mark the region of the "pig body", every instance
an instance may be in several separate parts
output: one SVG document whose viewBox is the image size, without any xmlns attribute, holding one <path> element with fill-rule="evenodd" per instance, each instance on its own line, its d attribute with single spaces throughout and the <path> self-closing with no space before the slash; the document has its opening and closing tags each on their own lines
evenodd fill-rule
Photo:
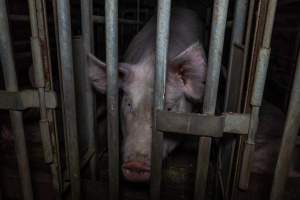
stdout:
<svg viewBox="0 0 300 200">
<path fill-rule="evenodd" d="M 121 125 L 123 137 L 122 147 L 123 159 L 122 171 L 126 179 L 132 181 L 136 182 L 149 180 L 151 163 L 152 116 L 154 87 L 155 57 L 156 25 L 156 17 L 153 17 L 135 37 L 130 44 L 124 56 L 124 63 L 119 63 L 120 78 L 119 76 L 120 88 L 123 92 L 121 104 Z M 171 13 L 170 32 L 168 52 L 167 80 L 166 87 L 166 99 L 165 106 L 167 110 L 177 112 L 191 112 L 194 105 L 202 102 L 206 72 L 206 61 L 205 54 L 199 40 L 201 28 L 201 24 L 196 15 L 193 11 L 185 9 L 173 9 Z M 106 87 L 106 81 L 105 64 L 90 55 L 89 58 L 89 68 L 90 78 L 95 89 L 101 93 L 105 93 Z M 166 137 L 164 141 L 163 150 L 163 158 L 178 145 L 178 140 L 175 138 Z"/>
</svg>

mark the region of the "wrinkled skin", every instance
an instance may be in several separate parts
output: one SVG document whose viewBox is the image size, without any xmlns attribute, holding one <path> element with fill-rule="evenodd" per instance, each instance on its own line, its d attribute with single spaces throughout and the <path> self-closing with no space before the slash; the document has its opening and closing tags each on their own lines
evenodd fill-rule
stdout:
<svg viewBox="0 0 300 200">
<path fill-rule="evenodd" d="M 123 92 L 121 106 L 121 122 L 123 138 L 122 148 L 123 152 L 123 158 L 122 171 L 124 176 L 127 180 L 137 182 L 148 181 L 150 176 L 151 158 L 152 119 L 155 58 L 156 17 L 153 17 L 135 37 L 130 44 L 125 54 L 124 63 L 119 64 L 120 77 L 119 75 L 120 88 Z M 194 105 L 202 102 L 203 97 L 206 72 L 206 61 L 205 54 L 199 40 L 201 24 L 194 12 L 186 9 L 173 9 L 171 14 L 170 35 L 168 54 L 167 79 L 166 88 L 166 102 L 165 106 L 167 110 L 177 112 L 191 112 Z M 106 65 L 92 55 L 89 55 L 89 73 L 90 79 L 97 92 L 106 93 Z M 165 138 L 163 148 L 163 157 L 165 158 L 169 152 L 173 150 L 180 141 L 175 138 Z"/>
</svg>

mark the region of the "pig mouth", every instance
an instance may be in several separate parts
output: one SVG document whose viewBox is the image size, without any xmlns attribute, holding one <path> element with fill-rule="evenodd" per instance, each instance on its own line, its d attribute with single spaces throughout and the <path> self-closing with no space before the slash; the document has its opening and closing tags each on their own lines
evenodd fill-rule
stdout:
<svg viewBox="0 0 300 200">
<path fill-rule="evenodd" d="M 143 162 L 133 161 L 127 161 L 129 162 L 125 162 L 122 166 L 122 171 L 124 176 L 126 180 L 133 182 L 148 182 L 150 178 L 150 166 Z"/>
</svg>

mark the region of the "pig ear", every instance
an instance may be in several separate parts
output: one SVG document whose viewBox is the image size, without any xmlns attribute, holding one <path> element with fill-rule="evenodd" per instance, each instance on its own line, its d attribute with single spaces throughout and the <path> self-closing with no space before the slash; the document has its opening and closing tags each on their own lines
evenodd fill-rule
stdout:
<svg viewBox="0 0 300 200">
<path fill-rule="evenodd" d="M 200 43 L 198 42 L 193 44 L 174 58 L 169 64 L 169 73 L 176 75 L 172 77 L 180 78 L 183 84 L 183 89 L 186 97 L 192 101 L 198 102 L 202 102 L 203 97 L 204 93 L 206 76 L 207 65 L 206 60 L 205 53 Z"/>
<path fill-rule="evenodd" d="M 89 78 L 94 88 L 99 92 L 103 94 L 106 92 L 107 84 L 106 64 L 101 61 L 91 54 L 88 54 L 88 66 Z M 119 80 L 118 81 L 121 88 L 125 81 L 127 82 L 131 80 L 132 80 L 131 65 L 126 63 L 119 63 L 118 66 L 118 76 Z"/>
<path fill-rule="evenodd" d="M 96 90 L 101 93 L 105 93 L 106 91 L 106 64 L 101 61 L 91 54 L 88 54 L 88 73 L 91 83 Z"/>
</svg>

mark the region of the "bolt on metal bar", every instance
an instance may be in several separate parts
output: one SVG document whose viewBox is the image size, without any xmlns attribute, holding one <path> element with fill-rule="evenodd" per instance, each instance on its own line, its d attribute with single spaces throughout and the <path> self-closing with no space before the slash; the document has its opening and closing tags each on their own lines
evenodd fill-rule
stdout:
<svg viewBox="0 0 300 200">
<path fill-rule="evenodd" d="M 78 142 L 76 114 L 75 92 L 74 83 L 73 59 L 72 50 L 71 18 L 70 13 L 70 5 L 68 0 L 57 0 L 59 41 L 61 65 L 62 91 L 63 114 L 66 138 L 67 151 L 69 151 L 69 157 L 68 159 L 70 170 L 71 192 L 72 200 L 80 200 L 80 174 L 79 155 Z"/>
<path fill-rule="evenodd" d="M 291 93 L 291 97 L 290 99 L 287 117 L 284 130 L 278 159 L 275 171 L 275 176 L 274 176 L 272 188 L 270 198 L 272 200 L 278 200 L 282 199 L 289 170 L 292 159 L 293 151 L 295 147 L 297 135 L 299 130 L 300 124 L 300 65 L 300 51 L 298 52 L 298 58 L 293 86 Z"/>
<path fill-rule="evenodd" d="M 12 128 L 14 134 L 15 140 L 15 148 L 18 165 L 21 182 L 23 197 L 26 200 L 33 200 L 33 195 L 31 179 L 30 170 L 25 139 L 22 115 L 22 112 L 18 111 L 10 111 L 10 116 Z M 10 35 L 9 34 L 9 30 L 8 19 L 5 0 L 0 0 L 0 28 L 1 32 L 0 37 L 0 57 L 3 71 L 6 90 L 14 92 L 18 91 L 18 86 L 14 60 L 13 59 L 13 53 Z"/>
<path fill-rule="evenodd" d="M 171 10 L 171 0 L 159 0 L 158 3 L 157 22 L 156 45 L 156 60 L 155 73 L 154 92 L 154 96 L 153 119 L 152 137 L 151 170 L 150 198 L 152 200 L 159 200 L 160 198 L 161 181 L 162 165 L 162 159 L 163 137 L 163 133 L 157 130 L 156 125 L 156 111 L 165 109 L 164 108 L 165 93 L 167 62 L 167 58 L 169 38 L 169 30 Z"/>
<path fill-rule="evenodd" d="M 79 117 L 81 123 L 79 125 L 80 129 L 78 130 L 85 131 L 81 134 L 86 134 L 88 138 L 88 148 L 95 150 L 96 148 L 95 129 L 94 106 L 94 98 L 90 82 L 89 82 L 87 66 L 87 55 L 92 52 L 92 23 L 93 25 L 92 17 L 93 11 L 91 8 L 92 0 L 81 0 L 81 13 L 82 35 L 83 48 L 84 56 L 84 64 L 78 66 L 80 71 L 77 75 L 81 76 L 79 84 L 83 85 L 79 88 L 83 89 L 79 92 L 81 93 L 78 97 L 80 102 L 79 107 L 81 115 L 77 117 Z M 89 164 L 91 173 L 91 178 L 95 180 L 96 178 L 96 158 L 94 155 L 90 160 Z"/>
<path fill-rule="evenodd" d="M 109 171 L 109 200 L 115 200 L 119 199 L 119 128 L 118 95 L 119 91 L 118 84 L 118 0 L 105 0 L 105 17 L 106 21 L 105 25 L 106 37 L 106 52 L 107 74 L 107 113 L 108 127 L 107 131 L 108 139 Z"/>
<path fill-rule="evenodd" d="M 214 3 L 213 11 L 211 32 L 209 50 L 208 64 L 208 68 L 206 82 L 206 88 L 204 98 L 203 111 L 205 114 L 214 115 L 216 106 L 218 88 L 222 57 L 226 25 L 227 14 L 228 8 L 229 0 L 215 0 Z M 207 183 L 207 179 L 209 162 L 211 143 L 211 138 L 207 137 L 200 137 L 199 142 L 197 162 L 196 180 L 195 184 L 194 199 L 205 199 L 205 195 Z"/>
<path fill-rule="evenodd" d="M 255 79 L 252 93 L 251 102 L 251 119 L 249 133 L 248 138 L 245 144 L 243 160 L 239 185 L 240 189 L 247 189 L 248 187 L 250 177 L 252 160 L 255 148 L 255 137 L 257 129 L 259 113 L 262 102 L 264 90 L 268 67 L 270 55 L 270 45 L 272 34 L 273 26 L 275 18 L 276 8 L 277 4 L 277 0 L 270 0 L 268 6 L 266 18 L 266 23 L 264 28 L 264 32 L 262 46 L 260 49 L 256 68 Z"/>
</svg>

